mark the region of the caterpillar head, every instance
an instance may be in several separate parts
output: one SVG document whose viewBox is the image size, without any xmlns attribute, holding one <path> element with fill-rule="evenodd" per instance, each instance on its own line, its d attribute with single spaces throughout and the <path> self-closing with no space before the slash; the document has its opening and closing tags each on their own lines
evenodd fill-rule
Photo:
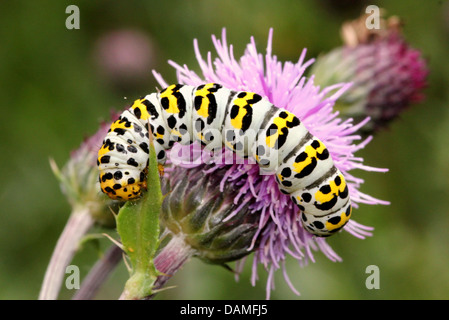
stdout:
<svg viewBox="0 0 449 320">
<path fill-rule="evenodd" d="M 124 201 L 135 199 L 140 197 L 142 190 L 142 188 L 146 188 L 146 179 L 136 179 L 132 177 L 127 177 L 125 178 L 123 174 L 119 169 L 114 172 L 108 171 L 101 171 L 99 177 L 100 186 L 102 191 L 108 195 L 111 199 L 116 200 L 126 200 Z"/>
<path fill-rule="evenodd" d="M 301 217 L 304 228 L 311 233 L 317 236 L 324 237 L 330 236 L 343 228 L 349 220 L 352 212 L 352 205 L 348 202 L 344 207 L 336 212 L 323 216 L 316 216 L 302 212 Z"/>
</svg>

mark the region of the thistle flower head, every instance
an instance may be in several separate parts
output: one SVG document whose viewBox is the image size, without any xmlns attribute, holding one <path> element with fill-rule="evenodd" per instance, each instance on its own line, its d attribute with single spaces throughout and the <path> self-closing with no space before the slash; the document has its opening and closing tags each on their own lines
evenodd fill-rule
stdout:
<svg viewBox="0 0 449 320">
<path fill-rule="evenodd" d="M 369 116 L 372 120 L 360 130 L 365 134 L 370 134 L 384 128 L 413 104 L 422 101 L 424 97 L 422 91 L 426 84 L 426 79 L 428 72 L 425 60 L 422 57 L 420 51 L 413 48 L 407 43 L 401 33 L 401 21 L 396 17 L 381 20 L 381 29 L 368 30 L 365 25 L 366 16 L 363 16 L 357 20 L 345 23 L 342 28 L 342 34 L 345 45 L 334 49 L 318 58 L 312 70 L 317 82 L 322 85 L 327 85 L 331 83 L 349 81 L 353 82 L 353 86 L 346 91 L 339 99 L 337 104 L 343 118 L 352 118 L 356 120 L 361 120 Z"/>
<path fill-rule="evenodd" d="M 368 120 L 353 125 L 352 119 L 341 120 L 333 109 L 336 100 L 348 90 L 351 84 L 339 83 L 322 89 L 314 84 L 314 77 L 306 78 L 304 73 L 314 60 L 305 60 L 306 50 L 301 53 L 297 62 L 280 62 L 272 52 L 272 30 L 270 30 L 265 55 L 258 53 L 253 37 L 241 58 L 237 60 L 234 56 L 232 45 L 227 45 L 225 29 L 221 38 L 212 37 L 218 56 L 214 61 L 210 52 L 204 60 L 195 40 L 194 45 L 195 52 L 202 72 L 201 76 L 185 66 L 181 66 L 171 61 L 169 62 L 177 71 L 178 82 L 190 85 L 198 85 L 209 82 L 215 82 L 234 90 L 243 90 L 258 93 L 275 105 L 286 109 L 298 116 L 312 134 L 317 136 L 327 147 L 336 165 L 346 177 L 351 197 L 356 208 L 359 203 L 374 204 L 385 203 L 360 192 L 359 188 L 363 181 L 351 174 L 351 169 L 361 169 L 371 171 L 384 171 L 363 165 L 362 160 L 353 154 L 364 147 L 370 139 L 355 144 L 360 138 L 356 133 Z M 273 175 L 260 175 L 258 165 L 243 163 L 227 164 L 219 159 L 206 167 L 197 167 L 206 175 L 215 175 L 215 188 L 221 192 L 230 188 L 235 191 L 232 201 L 235 206 L 224 222 L 242 213 L 257 217 L 257 226 L 247 248 L 248 252 L 254 251 L 252 283 L 257 281 L 256 267 L 260 262 L 269 273 L 267 288 L 267 299 L 273 286 L 273 272 L 284 266 L 285 259 L 290 254 L 302 265 L 314 260 L 312 250 L 319 250 L 333 261 L 339 261 L 340 257 L 331 249 L 324 238 L 316 238 L 304 230 L 299 219 L 298 210 L 287 195 L 281 194 Z M 364 226 L 352 220 L 343 229 L 356 237 L 363 238 L 369 235 L 372 228 Z M 159 73 L 153 72 L 162 87 L 167 87 L 166 83 Z M 186 173 L 196 164 L 183 165 Z M 237 265 L 239 270 L 243 266 L 244 258 Z M 285 272 L 286 281 L 291 284 Z M 166 175 L 170 178 L 170 169 Z M 223 157 L 228 152 L 224 150 Z"/>
</svg>

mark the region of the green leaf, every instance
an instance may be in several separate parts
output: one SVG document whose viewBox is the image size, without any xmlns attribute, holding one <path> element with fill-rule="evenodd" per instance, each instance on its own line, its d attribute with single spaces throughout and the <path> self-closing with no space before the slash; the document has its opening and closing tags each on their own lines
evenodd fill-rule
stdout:
<svg viewBox="0 0 449 320">
<path fill-rule="evenodd" d="M 141 299 L 151 294 L 154 283 L 159 273 L 156 269 L 154 263 L 154 259 L 156 251 L 159 245 L 159 216 L 163 198 L 160 185 L 158 165 L 155 152 L 152 141 L 150 141 L 149 165 L 147 179 L 147 191 L 139 201 L 128 201 L 121 209 L 116 217 L 117 228 L 124 250 L 128 256 L 131 264 L 131 272 L 130 277 L 125 285 L 124 299 Z"/>
</svg>

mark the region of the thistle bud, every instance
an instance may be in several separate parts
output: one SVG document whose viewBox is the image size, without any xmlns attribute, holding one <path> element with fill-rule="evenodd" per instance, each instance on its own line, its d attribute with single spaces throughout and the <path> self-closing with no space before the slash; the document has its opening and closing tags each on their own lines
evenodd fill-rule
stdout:
<svg viewBox="0 0 449 320">
<path fill-rule="evenodd" d="M 363 134 L 370 134 L 386 127 L 390 122 L 396 118 L 413 103 L 420 102 L 424 97 L 422 90 L 425 86 L 428 73 L 426 63 L 418 50 L 412 48 L 404 39 L 401 33 L 401 24 L 398 18 L 394 17 L 382 21 L 380 29 L 368 30 L 365 24 L 366 15 L 352 22 L 345 23 L 342 28 L 342 34 L 345 44 L 318 58 L 312 70 L 317 84 L 324 86 L 337 82 L 352 82 L 353 86 L 346 91 L 338 100 L 336 106 L 340 110 L 342 118 L 352 118 L 358 122 L 370 116 L 371 121 L 361 129 Z"/>
<path fill-rule="evenodd" d="M 221 264 L 236 260 L 251 253 L 250 247 L 254 236 L 258 229 L 258 220 L 261 216 L 251 212 L 248 208 L 252 201 L 236 204 L 233 202 L 239 191 L 230 184 L 224 184 L 224 188 L 220 189 L 220 184 L 229 168 L 224 167 L 209 173 L 210 165 L 202 165 L 195 168 L 188 169 L 176 166 L 164 182 L 163 189 L 168 190 L 162 206 L 161 219 L 162 224 L 172 233 L 184 237 L 186 243 L 195 251 L 194 255 L 210 263 Z"/>
<path fill-rule="evenodd" d="M 71 152 L 70 158 L 61 170 L 56 165 L 52 160 L 51 162 L 52 170 L 60 182 L 62 191 L 75 212 L 77 208 L 82 208 L 88 211 L 96 223 L 107 226 L 113 226 L 115 221 L 110 208 L 118 209 L 119 202 L 110 199 L 103 195 L 98 187 L 98 171 L 96 163 L 98 147 L 110 126 L 104 122 L 94 135 L 84 140 L 78 149 Z"/>
</svg>

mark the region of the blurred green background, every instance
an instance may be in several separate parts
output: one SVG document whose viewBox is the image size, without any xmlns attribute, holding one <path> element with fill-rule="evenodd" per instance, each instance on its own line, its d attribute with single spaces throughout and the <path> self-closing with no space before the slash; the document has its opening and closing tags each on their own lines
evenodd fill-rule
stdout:
<svg viewBox="0 0 449 320">
<path fill-rule="evenodd" d="M 269 28 L 274 27 L 273 53 L 282 61 L 296 61 L 302 49 L 308 48 L 307 58 L 312 58 L 341 44 L 339 29 L 343 21 L 356 18 L 368 4 L 375 4 L 402 18 L 405 24 L 404 34 L 409 43 L 420 50 L 428 61 L 430 72 L 425 102 L 414 106 L 358 154 L 369 165 L 391 169 L 387 174 L 356 172 L 366 181 L 361 190 L 380 199 L 391 201 L 391 206 L 361 206 L 355 213 L 357 222 L 375 227 L 374 236 L 363 241 L 344 233 L 327 241 L 343 260 L 342 264 L 331 262 L 320 253 L 315 254 L 316 262 L 302 269 L 293 258 L 286 262 L 291 281 L 301 293 L 300 297 L 293 294 L 284 281 L 281 272 L 277 273 L 272 299 L 449 299 L 449 102 L 448 95 L 449 73 L 449 4 L 445 1 L 403 1 L 261 0 L 79 1 L 48 0 L 34 1 L 0 1 L 0 84 L 1 118 L 0 197 L 0 299 L 36 299 L 51 253 L 71 210 L 49 167 L 49 156 L 62 166 L 84 138 L 95 132 L 101 120 L 107 120 L 111 109 L 122 110 L 133 99 L 152 91 L 157 84 L 150 71 L 155 68 L 169 83 L 176 80 L 175 70 L 167 64 L 168 58 L 198 71 L 193 49 L 193 39 L 197 37 L 203 56 L 212 49 L 211 34 L 220 35 L 223 27 L 227 29 L 228 43 L 233 43 L 236 57 L 241 55 L 251 36 L 255 37 L 260 52 L 264 53 Z M 250 285 L 250 262 L 237 283 L 229 271 L 193 259 L 168 283 L 177 287 L 159 294 L 158 299 L 264 299 L 267 274 L 260 268 L 256 288 Z M 137 70 L 129 64 L 129 73 L 118 65 L 108 65 L 107 35 L 119 30 L 134 30 L 144 35 L 142 46 L 134 49 L 141 54 Z M 116 299 L 120 294 L 127 276 L 126 268 L 121 264 L 101 290 L 97 299 Z M 98 256 L 99 248 L 88 243 L 74 260 L 84 275 Z M 65 27 L 66 7 L 74 3 L 80 8 L 80 30 L 69 30 Z M 367 265 L 377 265 L 380 270 L 380 290 L 368 290 L 365 286 Z M 60 297 L 67 300 L 74 293 L 64 288 Z M 106 240 L 100 242 L 100 251 L 110 245 Z"/>
</svg>

